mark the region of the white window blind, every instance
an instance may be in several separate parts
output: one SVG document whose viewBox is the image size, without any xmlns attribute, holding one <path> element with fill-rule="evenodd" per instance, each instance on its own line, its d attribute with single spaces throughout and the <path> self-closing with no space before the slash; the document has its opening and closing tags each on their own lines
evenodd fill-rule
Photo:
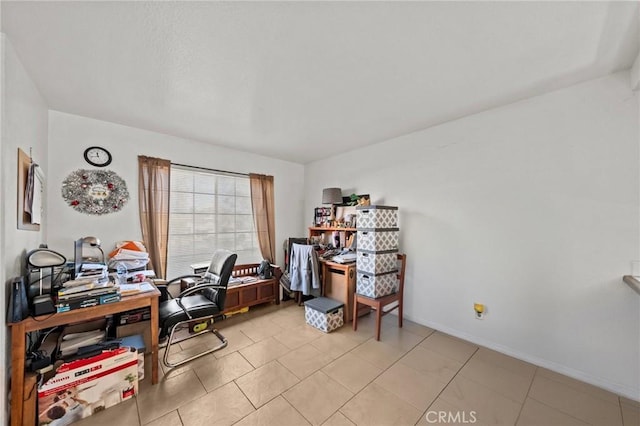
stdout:
<svg viewBox="0 0 640 426">
<path fill-rule="evenodd" d="M 205 170 L 188 168 L 172 165 L 171 172 L 169 233 L 168 248 L 167 275 L 170 278 L 192 273 L 191 264 L 209 262 L 214 251 L 219 248 L 229 250 L 239 254 L 236 264 L 260 262 L 261 258 L 252 212 L 249 177 L 228 175 Z"/>
</svg>

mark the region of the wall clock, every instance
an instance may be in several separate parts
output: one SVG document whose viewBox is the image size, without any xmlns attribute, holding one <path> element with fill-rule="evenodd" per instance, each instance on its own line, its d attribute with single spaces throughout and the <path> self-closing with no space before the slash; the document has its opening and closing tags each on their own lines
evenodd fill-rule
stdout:
<svg viewBox="0 0 640 426">
<path fill-rule="evenodd" d="M 101 215 L 120 211 L 130 198 L 125 181 L 112 171 L 106 170 L 89 170 L 81 169 L 73 172 L 62 182 L 62 195 L 67 204 L 74 209 L 82 213 L 94 215 Z"/>
<path fill-rule="evenodd" d="M 110 152 L 104 148 L 96 146 L 87 148 L 84 152 L 84 159 L 90 164 L 97 167 L 104 167 L 108 165 L 112 162 L 112 156 Z"/>
</svg>

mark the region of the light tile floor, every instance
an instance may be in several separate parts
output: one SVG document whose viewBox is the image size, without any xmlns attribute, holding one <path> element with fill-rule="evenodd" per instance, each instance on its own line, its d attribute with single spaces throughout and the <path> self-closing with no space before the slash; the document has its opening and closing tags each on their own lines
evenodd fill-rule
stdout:
<svg viewBox="0 0 640 426">
<path fill-rule="evenodd" d="M 349 324 L 327 335 L 305 324 L 304 308 L 287 301 L 279 306 L 271 305 L 221 322 L 217 328 L 229 339 L 229 347 L 174 369 L 161 368 L 160 384 L 150 385 L 150 358 L 146 362 L 147 378 L 141 382 L 139 396 L 76 423 L 80 426 L 130 426 L 293 425 L 427 425 L 431 424 L 522 425 L 567 425 L 640 426 L 640 404 L 598 388 L 408 321 L 400 330 L 395 316 L 384 317 L 381 342 L 374 340 L 374 319 L 372 315 L 360 318 L 358 331 L 354 332 Z M 214 343 L 215 336 L 208 334 L 180 343 L 173 356 L 184 357 Z"/>
</svg>

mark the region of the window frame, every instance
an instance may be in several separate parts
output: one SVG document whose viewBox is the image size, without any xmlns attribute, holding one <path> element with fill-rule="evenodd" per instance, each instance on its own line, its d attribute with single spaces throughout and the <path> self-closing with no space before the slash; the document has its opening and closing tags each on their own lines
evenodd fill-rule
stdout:
<svg viewBox="0 0 640 426">
<path fill-rule="evenodd" d="M 189 265 L 209 263 L 213 253 L 218 247 L 238 253 L 238 263 L 258 263 L 261 259 L 256 227 L 251 202 L 251 189 L 249 175 L 236 173 L 172 163 L 169 203 L 169 229 L 167 251 L 167 277 L 173 277 L 194 273 Z M 198 186 L 198 175 L 205 175 L 203 181 L 212 180 L 214 187 Z M 180 185 L 176 176 L 180 174 L 191 175 L 191 184 L 187 182 L 188 178 Z M 230 178 L 233 179 L 233 195 L 229 189 Z M 179 226 L 176 222 L 179 216 L 184 223 Z M 181 202 L 187 203 L 183 205 L 173 204 Z M 242 187 L 238 187 L 238 182 L 242 182 Z M 211 249 L 206 251 L 210 243 Z"/>
</svg>

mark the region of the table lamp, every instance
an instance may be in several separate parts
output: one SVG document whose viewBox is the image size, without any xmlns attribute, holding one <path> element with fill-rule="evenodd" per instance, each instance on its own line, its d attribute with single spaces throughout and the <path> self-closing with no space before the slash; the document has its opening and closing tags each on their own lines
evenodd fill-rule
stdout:
<svg viewBox="0 0 640 426">
<path fill-rule="evenodd" d="M 96 237 L 90 236 L 86 236 L 78 241 L 81 242 L 82 246 L 87 245 L 93 248 L 97 248 L 101 254 L 101 259 L 94 257 L 84 255 L 84 249 L 82 252 L 82 261 L 92 262 L 96 262 L 105 263 L 105 257 L 104 252 L 101 248 L 101 244 L 100 240 Z"/>
<path fill-rule="evenodd" d="M 323 189 L 322 204 L 331 204 L 331 212 L 330 221 L 334 221 L 335 217 L 334 204 L 340 204 L 343 202 L 342 197 L 342 193 L 341 188 L 337 188 L 327 188 Z"/>
<path fill-rule="evenodd" d="M 322 204 L 341 204 L 343 201 L 341 188 L 323 188 Z"/>
</svg>

